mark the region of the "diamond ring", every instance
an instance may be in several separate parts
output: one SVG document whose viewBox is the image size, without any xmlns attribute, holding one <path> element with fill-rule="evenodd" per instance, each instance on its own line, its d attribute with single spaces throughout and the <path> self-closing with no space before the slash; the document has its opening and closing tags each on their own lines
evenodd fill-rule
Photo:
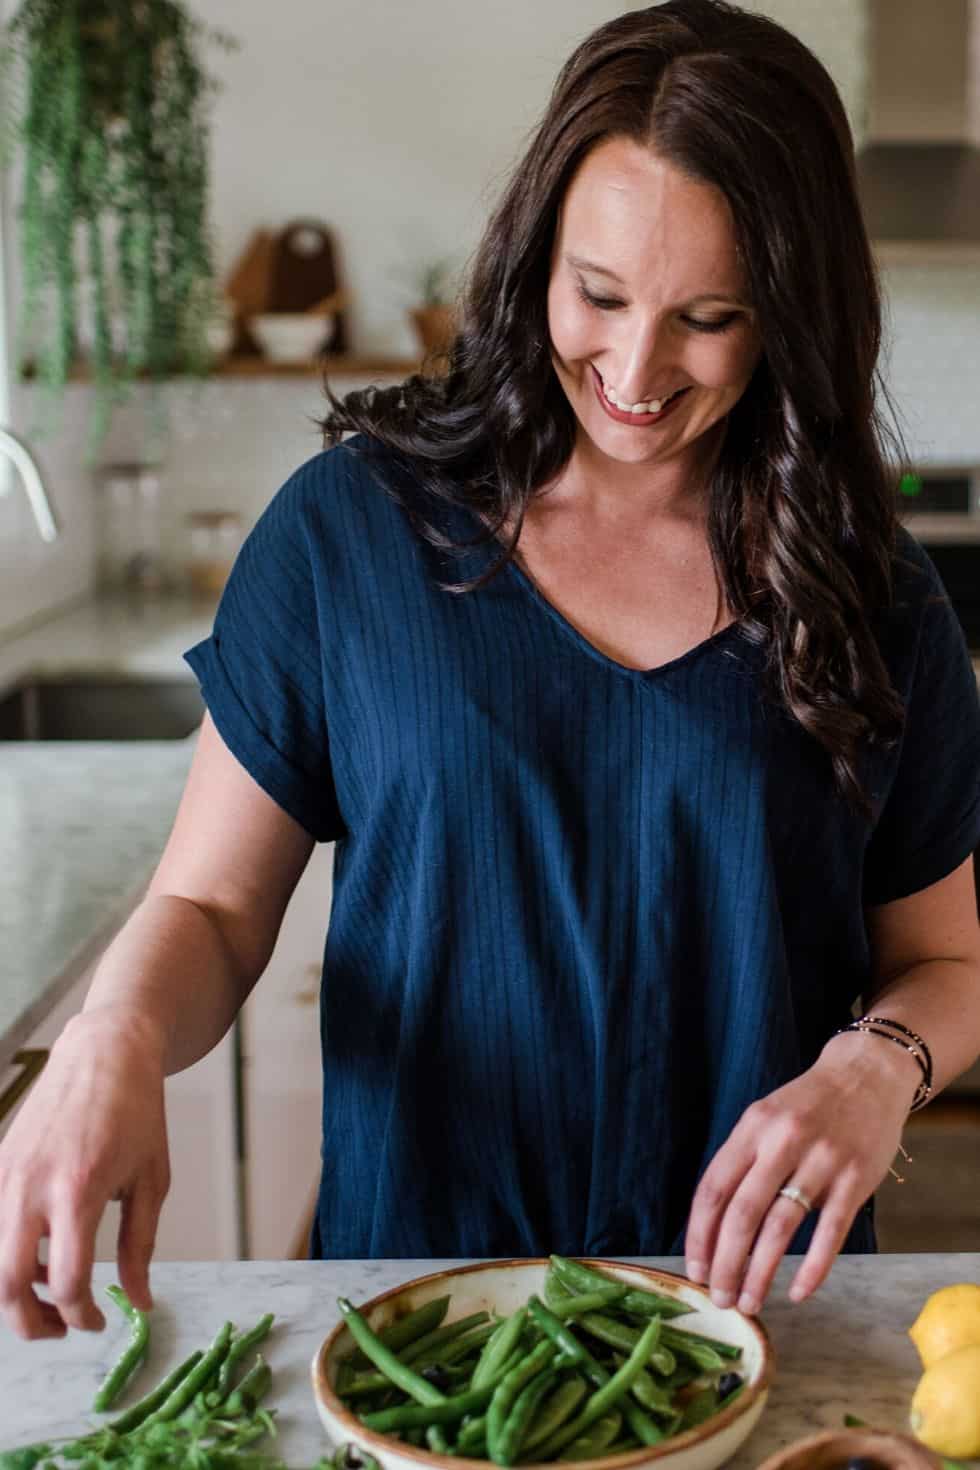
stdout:
<svg viewBox="0 0 980 1470">
<path fill-rule="evenodd" d="M 787 1185 L 779 1190 L 779 1195 L 788 1199 L 801 1206 L 807 1214 L 815 1208 L 812 1203 L 802 1189 L 792 1185 Z"/>
</svg>

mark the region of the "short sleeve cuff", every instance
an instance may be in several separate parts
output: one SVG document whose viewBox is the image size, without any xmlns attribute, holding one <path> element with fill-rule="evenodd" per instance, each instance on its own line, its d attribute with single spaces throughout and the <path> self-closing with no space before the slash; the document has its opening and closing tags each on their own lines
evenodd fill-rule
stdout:
<svg viewBox="0 0 980 1470">
<path fill-rule="evenodd" d="M 335 840 L 340 834 L 331 792 L 327 792 L 316 778 L 288 761 L 256 724 L 229 677 L 220 654 L 220 637 L 215 634 L 191 648 L 183 656 L 199 680 L 209 713 L 223 741 L 239 763 L 272 800 L 319 842 Z"/>
<path fill-rule="evenodd" d="M 944 832 L 940 839 L 925 847 L 918 849 L 904 872 L 890 870 L 885 881 L 866 882 L 863 896 L 865 905 L 877 906 L 904 898 L 921 891 L 948 876 L 972 855 L 980 843 L 980 795 L 979 793 L 952 833 Z"/>
</svg>

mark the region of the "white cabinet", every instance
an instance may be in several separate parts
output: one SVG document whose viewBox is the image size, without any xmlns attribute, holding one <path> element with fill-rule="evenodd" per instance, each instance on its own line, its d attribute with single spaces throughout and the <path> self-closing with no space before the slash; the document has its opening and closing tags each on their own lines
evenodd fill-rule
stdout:
<svg viewBox="0 0 980 1470">
<path fill-rule="evenodd" d="M 320 1051 L 319 996 L 323 951 L 332 893 L 333 844 L 316 846 L 289 903 L 271 961 L 245 1005 L 241 1018 L 245 1154 L 244 1184 L 248 1255 L 254 1259 L 287 1259 L 307 1255 L 307 1235 L 319 1179 L 321 1132 L 322 1082 Z"/>
<path fill-rule="evenodd" d="M 215 1260 L 240 1258 L 238 1159 L 236 1154 L 234 1037 L 231 1031 L 214 1050 L 194 1066 L 165 1080 L 168 1137 L 172 1182 L 161 1212 L 154 1254 L 158 1260 Z M 21 1048 L 50 1050 L 69 1018 L 81 1010 L 96 966 L 92 963 Z M 95 1259 L 103 1261 L 116 1259 L 120 1205 L 110 1201 L 97 1230 Z M 0 1137 L 16 1116 L 17 1108 L 4 1122 Z M 139 1107 L 139 1096 L 133 1096 L 133 1107 Z"/>
</svg>

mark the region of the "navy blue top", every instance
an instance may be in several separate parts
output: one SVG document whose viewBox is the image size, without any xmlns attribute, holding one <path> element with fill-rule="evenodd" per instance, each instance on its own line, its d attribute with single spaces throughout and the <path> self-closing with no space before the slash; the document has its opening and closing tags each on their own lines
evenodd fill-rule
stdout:
<svg viewBox="0 0 980 1470">
<path fill-rule="evenodd" d="M 811 1065 L 870 977 L 863 907 L 908 896 L 952 872 L 980 841 L 980 709 L 964 638 L 926 553 L 902 532 L 895 609 L 879 621 L 880 646 L 909 715 L 901 744 L 866 761 L 877 816 L 871 829 L 835 792 L 828 755 L 763 693 L 761 651 L 734 625 L 657 669 L 634 672 L 596 650 L 511 565 L 481 591 L 454 596 L 436 583 L 461 571 L 427 545 L 383 488 L 385 459 L 363 460 L 346 444 L 315 456 L 288 480 L 245 543 L 219 606 L 213 636 L 187 653 L 221 737 L 255 781 L 318 840 L 338 844 L 320 1004 L 324 1079 L 322 1184 L 311 1254 L 337 1258 L 679 1253 L 696 1182 L 747 1106 Z M 859 1214 L 846 1248 L 875 1249 L 869 1208 Z M 473 536 L 469 512 L 449 509 L 446 529 Z M 791 1248 L 805 1248 L 816 1217 L 807 1217 Z M 462 574 L 485 564 L 486 549 L 469 553 Z"/>
</svg>

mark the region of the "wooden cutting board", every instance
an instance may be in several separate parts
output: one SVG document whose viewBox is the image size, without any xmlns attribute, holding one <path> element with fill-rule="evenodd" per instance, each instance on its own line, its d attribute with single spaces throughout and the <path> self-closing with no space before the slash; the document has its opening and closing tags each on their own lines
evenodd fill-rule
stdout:
<svg viewBox="0 0 980 1470">
<path fill-rule="evenodd" d="M 274 240 L 271 255 L 266 311 L 303 312 L 340 289 L 333 239 L 327 226 L 315 219 L 300 218 L 290 222 Z M 347 350 L 348 342 L 346 313 L 341 309 L 336 315 L 334 330 L 326 349 L 336 354 Z"/>
</svg>

